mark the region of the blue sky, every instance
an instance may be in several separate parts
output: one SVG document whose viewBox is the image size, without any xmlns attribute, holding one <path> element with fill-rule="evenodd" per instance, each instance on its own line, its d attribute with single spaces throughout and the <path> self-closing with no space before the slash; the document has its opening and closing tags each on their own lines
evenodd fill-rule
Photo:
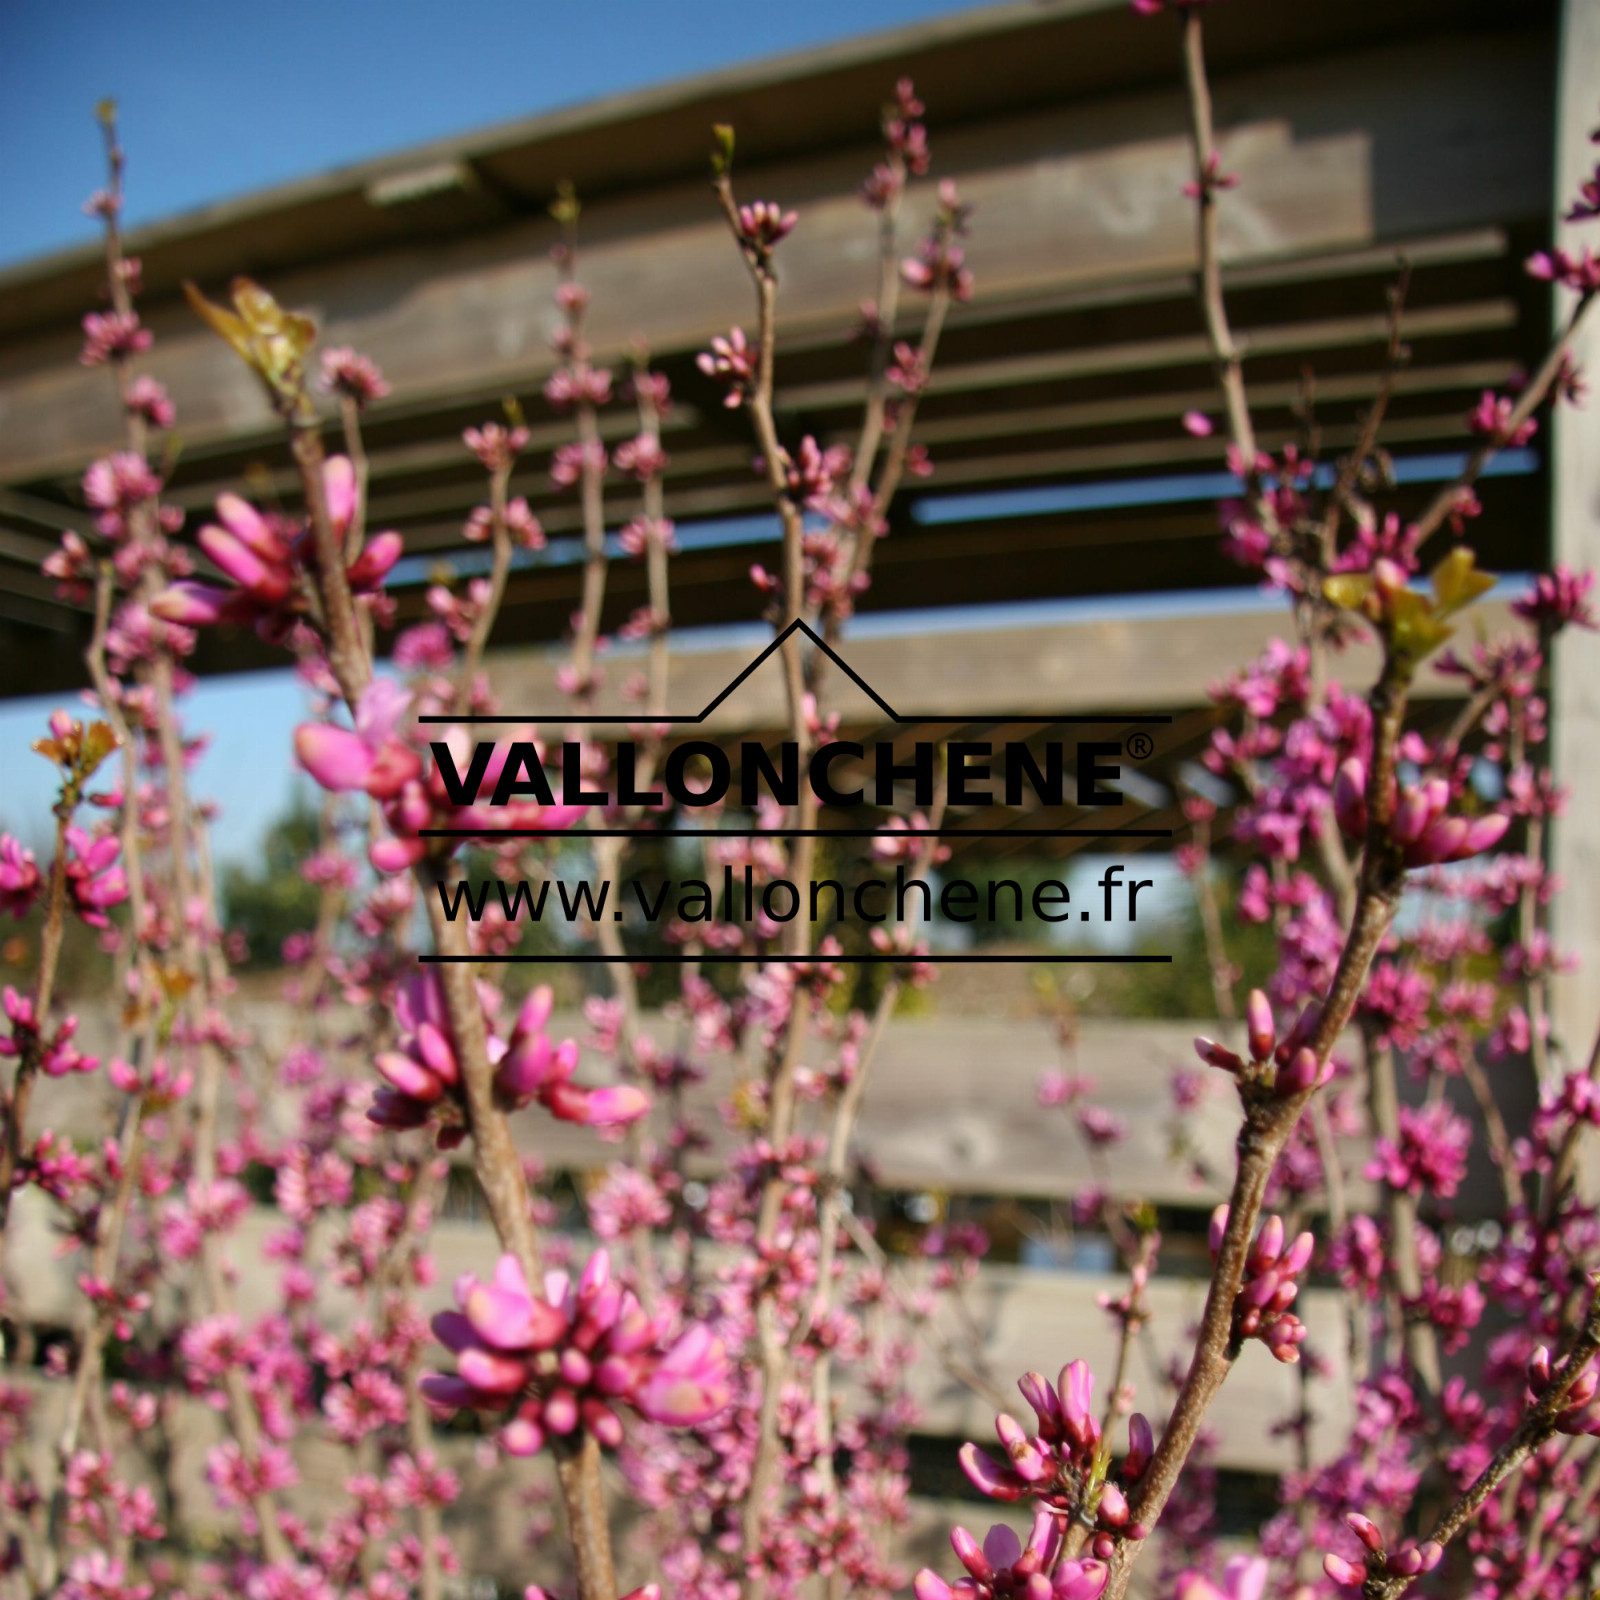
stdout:
<svg viewBox="0 0 1600 1600">
<path fill-rule="evenodd" d="M 129 158 L 129 216 L 136 223 L 432 139 L 603 95 L 971 7 L 973 0 L 807 0 L 795 6 L 764 0 L 489 0 L 256 0 L 149 0 L 137 6 L 89 0 L 49 6 L 33 0 L 0 0 L 0 265 L 94 238 L 78 206 L 102 181 L 102 160 L 92 107 L 108 94 L 119 101 Z"/>
</svg>

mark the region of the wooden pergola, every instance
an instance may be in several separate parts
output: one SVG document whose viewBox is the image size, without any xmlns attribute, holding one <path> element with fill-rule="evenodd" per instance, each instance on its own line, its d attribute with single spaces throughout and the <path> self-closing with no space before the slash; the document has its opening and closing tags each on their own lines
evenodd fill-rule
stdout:
<svg viewBox="0 0 1600 1600">
<path fill-rule="evenodd" d="M 694 365 L 711 336 L 752 318 L 749 287 L 706 184 L 711 124 L 735 125 L 739 191 L 798 207 L 803 222 L 781 249 L 778 417 L 783 436 L 846 437 L 864 385 L 858 306 L 872 292 L 874 229 L 855 192 L 877 149 L 879 111 L 897 76 L 912 75 L 928 105 L 937 176 L 953 176 L 976 211 L 969 253 L 978 293 L 952 315 L 917 430 L 937 469 L 896 503 L 852 650 L 937 671 L 958 651 L 962 715 L 1001 710 L 1025 681 L 1073 706 L 1145 704 L 1185 714 L 1272 629 L 1249 608 L 1028 628 L 1003 611 L 949 643 L 957 608 L 1236 589 L 1241 575 L 1219 551 L 1214 504 L 1222 445 L 1184 432 L 1185 410 L 1217 410 L 1218 395 L 1193 296 L 1186 126 L 1173 26 L 1133 15 L 1124 0 L 1027 0 L 533 118 L 229 202 L 140 231 L 145 315 L 158 340 L 149 365 L 177 401 L 183 443 L 168 494 L 198 522 L 220 489 L 242 489 L 293 510 L 296 490 L 279 430 L 251 378 L 181 302 L 185 278 L 213 292 L 244 271 L 381 364 L 394 391 L 368 415 L 373 524 L 403 531 L 409 558 L 396 586 L 402 617 L 420 615 L 431 565 L 482 559 L 461 533 L 485 486 L 459 432 L 517 396 L 534 435 L 515 480 L 551 535 L 551 549 L 513 574 L 491 661 L 504 687 L 541 682 L 575 603 L 577 506 L 546 471 L 571 428 L 539 395 L 554 362 L 550 198 L 570 178 L 583 200 L 580 277 L 593 293 L 589 330 L 600 359 L 619 363 L 640 343 L 672 381 L 665 505 L 685 545 L 672 567 L 672 619 L 683 630 L 759 618 L 749 566 L 774 563 L 776 536 L 745 423 Z M 1229 1 L 1207 20 L 1225 162 L 1241 179 L 1221 210 L 1227 289 L 1267 447 L 1316 431 L 1326 454 L 1347 443 L 1384 364 L 1385 294 L 1403 256 L 1412 269 L 1404 333 L 1411 352 L 1385 434 L 1402 479 L 1398 508 L 1426 496 L 1466 445 L 1463 417 L 1484 387 L 1505 385 L 1544 348 L 1551 297 L 1521 269 L 1582 172 L 1600 67 L 1598 0 Z M 99 253 L 90 246 L 0 273 L 0 694 L 78 684 L 88 621 L 37 570 L 61 528 L 82 524 L 81 471 L 117 438 L 118 413 L 105 374 L 76 365 L 79 317 L 98 303 Z M 1474 539 L 1486 566 L 1515 573 L 1595 554 L 1594 421 L 1569 419 L 1488 485 Z M 1576 640 L 1556 666 L 1558 764 L 1593 797 L 1600 787 L 1600 667 Z M 1565 824 L 1554 849 L 1569 878 L 1600 886 L 1600 821 L 1592 804 Z M 281 660 L 246 633 L 205 638 L 196 665 L 215 673 Z M 1600 893 L 1569 895 L 1567 943 L 1600 958 Z M 644 602 L 642 569 L 623 560 L 612 571 L 606 626 Z M 636 494 L 620 481 L 609 492 L 614 526 L 637 511 Z M 908 237 L 933 206 L 929 183 L 909 197 Z M 612 440 L 633 431 L 629 407 L 603 413 Z M 918 620 L 892 637 L 871 630 L 896 614 Z"/>
</svg>

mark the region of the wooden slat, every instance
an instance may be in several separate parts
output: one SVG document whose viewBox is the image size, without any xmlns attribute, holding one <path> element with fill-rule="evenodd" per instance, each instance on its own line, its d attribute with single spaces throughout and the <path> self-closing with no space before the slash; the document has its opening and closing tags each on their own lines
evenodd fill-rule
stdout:
<svg viewBox="0 0 1600 1600">
<path fill-rule="evenodd" d="M 984 1266 L 964 1297 L 971 1332 L 947 1312 L 939 1326 L 963 1361 L 1008 1397 L 1013 1415 L 1029 1417 L 1014 1381 L 1030 1369 L 1053 1375 L 1070 1359 L 1086 1359 L 1104 1387 L 1115 1365 L 1116 1335 L 1096 1296 L 1123 1292 L 1126 1282 L 1109 1273 L 1033 1271 L 1007 1266 Z M 1297 1408 L 1298 1373 L 1275 1362 L 1261 1346 L 1250 1346 L 1209 1414 L 1219 1438 L 1215 1464 L 1242 1471 L 1281 1472 L 1295 1464 L 1292 1443 L 1271 1434 L 1271 1425 Z M 8 1256 L 19 1290 L 9 1313 L 39 1326 L 69 1326 L 80 1302 L 71 1265 L 55 1253 L 47 1205 L 36 1191 L 24 1191 L 13 1208 L 15 1239 Z M 1203 1281 L 1156 1277 L 1148 1288 L 1152 1322 L 1132 1353 L 1128 1377 L 1158 1426 L 1167 1402 L 1162 1369 L 1183 1344 L 1203 1302 Z M 1311 1346 L 1329 1367 L 1318 1388 L 1318 1416 L 1310 1442 L 1314 1461 L 1330 1459 L 1349 1430 L 1349 1382 L 1341 1295 L 1315 1288 L 1302 1294 L 1296 1309 L 1311 1329 Z M 954 1379 L 927 1346 L 912 1373 L 911 1393 L 920 1411 L 917 1431 L 992 1445 L 995 1410 L 992 1402 Z M 277 1312 L 281 1267 L 265 1255 L 266 1240 L 286 1224 L 280 1213 L 255 1207 L 230 1236 L 229 1263 L 237 1275 L 234 1293 L 238 1313 L 249 1320 Z M 443 1271 L 417 1298 L 425 1315 L 452 1305 L 452 1284 L 462 1272 L 488 1277 L 499 1250 L 490 1225 L 441 1219 L 432 1226 L 430 1249 Z M 338 1332 L 369 1309 L 326 1281 L 316 1302 L 320 1324 Z M 917 1263 L 901 1263 L 895 1270 L 916 1282 Z"/>
</svg>

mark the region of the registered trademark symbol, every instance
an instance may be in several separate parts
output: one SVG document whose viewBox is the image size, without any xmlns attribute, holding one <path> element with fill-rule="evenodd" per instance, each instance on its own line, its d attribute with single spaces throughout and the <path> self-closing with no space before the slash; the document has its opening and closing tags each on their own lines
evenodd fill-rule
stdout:
<svg viewBox="0 0 1600 1600">
<path fill-rule="evenodd" d="M 1129 756 L 1137 760 L 1147 759 L 1153 754 L 1154 742 L 1149 734 L 1142 732 L 1135 732 L 1126 740 L 1126 749 Z"/>
</svg>

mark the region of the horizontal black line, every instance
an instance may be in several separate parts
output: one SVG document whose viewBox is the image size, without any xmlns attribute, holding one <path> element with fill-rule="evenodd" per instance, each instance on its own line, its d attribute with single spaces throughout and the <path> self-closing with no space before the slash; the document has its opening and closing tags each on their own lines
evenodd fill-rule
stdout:
<svg viewBox="0 0 1600 1600">
<path fill-rule="evenodd" d="M 1051 954 L 949 954 L 931 953 L 924 955 L 804 955 L 777 954 L 732 956 L 718 953 L 702 955 L 671 954 L 631 955 L 499 955 L 467 956 L 419 955 L 418 961 L 427 964 L 485 963 L 500 964 L 570 964 L 591 963 L 643 965 L 669 964 L 676 965 L 753 961 L 769 963 L 831 962 L 837 964 L 876 965 L 902 965 L 914 962 L 978 965 L 986 964 L 1092 963 L 1099 964 L 1171 964 L 1171 955 Z"/>
<path fill-rule="evenodd" d="M 586 714 L 576 710 L 555 714 L 427 714 L 415 718 L 418 723 L 459 724 L 497 724 L 562 723 L 651 726 L 656 725 L 702 725 L 705 719 L 704 715 L 653 716 L 646 713 L 622 714 Z M 984 711 L 980 714 L 945 715 L 931 714 L 895 719 L 899 724 L 936 723 L 953 723 L 961 725 L 1014 722 L 1043 724 L 1142 725 L 1169 725 L 1175 720 L 1171 715 L 1110 713 L 1075 715 Z"/>
<path fill-rule="evenodd" d="M 1125 827 L 1102 829 L 1063 828 L 1055 829 L 954 829 L 928 830 L 898 829 L 672 829 L 650 830 L 626 829 L 542 829 L 534 828 L 478 829 L 425 828 L 418 830 L 417 837 L 466 839 L 506 837 L 541 838 L 621 838 L 642 840 L 679 837 L 702 838 L 744 838 L 763 837 L 786 838 L 874 838 L 897 839 L 926 837 L 941 838 L 1113 838 L 1117 837 L 1172 838 L 1171 829 Z"/>
</svg>

